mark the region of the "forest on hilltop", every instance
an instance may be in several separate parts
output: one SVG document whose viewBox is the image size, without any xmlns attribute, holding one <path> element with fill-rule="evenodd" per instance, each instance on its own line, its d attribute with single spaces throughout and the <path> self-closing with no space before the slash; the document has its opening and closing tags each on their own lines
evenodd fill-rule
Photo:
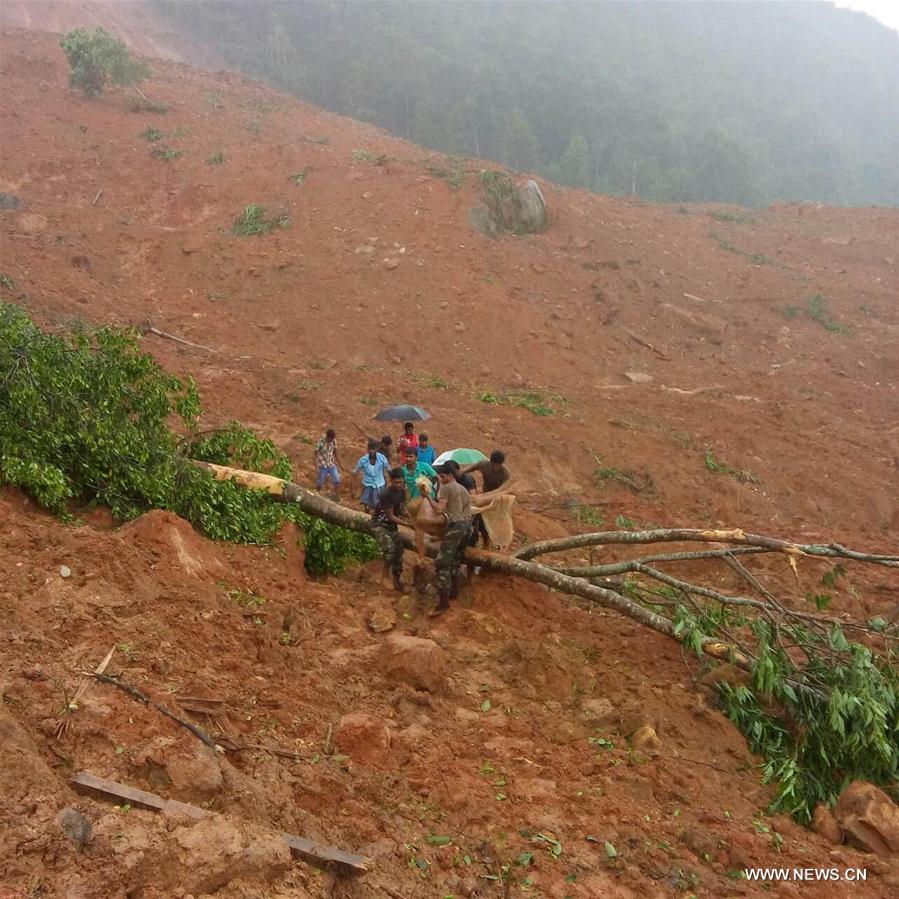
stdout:
<svg viewBox="0 0 899 899">
<path fill-rule="evenodd" d="M 531 2 L 348 2 L 332 0 L 287 3 L 264 0 L 156 0 L 171 19 L 213 45 L 231 65 L 335 112 L 379 125 L 401 137 L 445 153 L 496 160 L 513 169 L 536 172 L 566 185 L 612 194 L 632 193 L 658 202 L 715 201 L 754 205 L 793 199 L 852 205 L 899 205 L 899 35 L 867 16 L 818 2 L 739 3 Z"/>
</svg>

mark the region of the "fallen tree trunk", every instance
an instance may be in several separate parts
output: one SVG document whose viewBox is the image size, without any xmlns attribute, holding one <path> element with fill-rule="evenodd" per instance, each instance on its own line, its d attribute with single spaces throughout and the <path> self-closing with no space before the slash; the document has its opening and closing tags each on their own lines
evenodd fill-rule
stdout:
<svg viewBox="0 0 899 899">
<path fill-rule="evenodd" d="M 592 584 L 582 578 L 572 577 L 544 566 L 514 557 L 468 547 L 465 554 L 466 560 L 488 570 L 524 578 L 562 592 L 582 598 L 602 607 L 614 610 L 665 636 L 682 642 L 671 620 L 648 609 L 612 590 Z M 201 462 L 193 463 L 208 471 L 218 480 L 234 480 L 249 488 L 266 491 L 279 501 L 298 504 L 303 511 L 334 524 L 363 533 L 371 533 L 370 517 L 363 513 L 346 508 L 294 483 L 272 476 Z M 703 650 L 710 656 L 746 667 L 751 664 L 750 659 L 729 645 L 706 637 L 703 641 Z M 412 532 L 403 528 L 401 535 L 404 545 L 410 549 L 416 548 Z M 433 556 L 436 552 L 432 547 L 428 554 Z"/>
</svg>

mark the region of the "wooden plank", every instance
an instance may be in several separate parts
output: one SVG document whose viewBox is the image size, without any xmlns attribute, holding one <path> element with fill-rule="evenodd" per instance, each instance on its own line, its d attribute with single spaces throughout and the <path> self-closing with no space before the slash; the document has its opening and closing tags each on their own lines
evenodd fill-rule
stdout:
<svg viewBox="0 0 899 899">
<path fill-rule="evenodd" d="M 337 870 L 343 870 L 359 873 L 368 869 L 371 860 L 364 857 L 343 851 L 335 847 L 318 844 L 305 838 L 285 833 L 280 834 L 287 844 L 293 857 L 307 862 L 318 867 L 332 867 Z"/>
<path fill-rule="evenodd" d="M 72 777 L 70 783 L 76 791 L 82 794 L 156 812 L 178 812 L 197 819 L 208 817 L 212 813 L 204 809 L 175 800 L 167 800 L 160 796 L 114 781 L 98 777 L 85 770 Z M 301 860 L 316 867 L 344 874 L 357 874 L 367 871 L 370 864 L 369 858 L 341 850 L 336 847 L 323 845 L 303 837 L 282 832 L 281 836 L 287 844 L 293 858 Z"/>
<path fill-rule="evenodd" d="M 139 808 L 159 812 L 164 810 L 166 800 L 156 794 L 140 790 L 120 783 L 95 776 L 89 772 L 83 771 L 72 777 L 70 782 L 75 790 L 81 794 L 114 801 L 118 804 L 127 804 L 134 808 Z"/>
</svg>

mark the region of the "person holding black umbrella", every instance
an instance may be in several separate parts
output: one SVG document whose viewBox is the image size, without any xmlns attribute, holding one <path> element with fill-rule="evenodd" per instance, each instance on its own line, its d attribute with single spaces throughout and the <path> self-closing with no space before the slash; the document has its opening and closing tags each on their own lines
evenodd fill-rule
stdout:
<svg viewBox="0 0 899 899">
<path fill-rule="evenodd" d="M 418 451 L 419 445 L 419 441 L 417 436 L 414 432 L 414 424 L 410 420 L 404 423 L 404 432 L 397 442 L 397 448 L 401 463 L 407 462 L 407 451 L 412 450 Z"/>
</svg>

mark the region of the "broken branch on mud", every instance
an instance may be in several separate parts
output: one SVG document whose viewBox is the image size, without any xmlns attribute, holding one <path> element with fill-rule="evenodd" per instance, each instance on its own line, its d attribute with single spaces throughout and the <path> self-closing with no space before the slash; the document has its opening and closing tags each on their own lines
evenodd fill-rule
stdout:
<svg viewBox="0 0 899 899">
<path fill-rule="evenodd" d="M 89 675 L 102 683 L 110 684 L 127 693 L 134 698 L 155 709 L 192 733 L 206 745 L 222 754 L 225 750 L 211 737 L 199 727 L 178 716 L 136 688 L 122 681 L 118 678 L 100 673 L 93 672 Z"/>
<path fill-rule="evenodd" d="M 163 338 L 171 340 L 190 347 L 197 348 L 210 352 L 218 352 L 213 348 L 192 342 L 180 337 L 158 329 L 149 321 L 138 327 L 142 334 L 150 333 Z"/>
</svg>

